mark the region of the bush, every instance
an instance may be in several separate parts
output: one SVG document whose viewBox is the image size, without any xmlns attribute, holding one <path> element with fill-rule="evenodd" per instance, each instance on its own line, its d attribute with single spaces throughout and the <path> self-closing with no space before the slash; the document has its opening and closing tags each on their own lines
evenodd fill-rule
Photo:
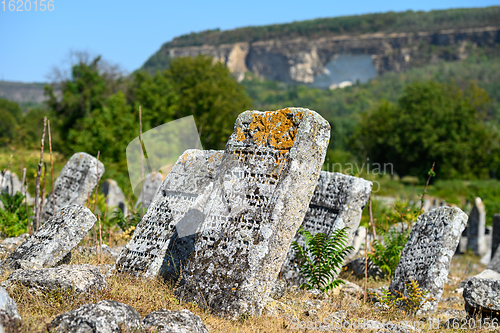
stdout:
<svg viewBox="0 0 500 333">
<path fill-rule="evenodd" d="M 0 200 L 5 208 L 0 209 L 0 231 L 8 237 L 16 237 L 24 233 L 28 232 L 29 223 L 29 219 L 27 215 L 26 206 L 23 202 L 25 196 L 18 192 L 13 196 L 11 196 L 7 193 L 0 193 Z M 30 214 L 30 207 L 28 207 L 28 214 Z"/>
</svg>

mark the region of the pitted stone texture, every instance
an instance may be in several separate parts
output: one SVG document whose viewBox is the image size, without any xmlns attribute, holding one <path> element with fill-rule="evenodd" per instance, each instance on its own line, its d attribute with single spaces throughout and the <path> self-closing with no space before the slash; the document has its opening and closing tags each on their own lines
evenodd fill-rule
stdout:
<svg viewBox="0 0 500 333">
<path fill-rule="evenodd" d="M 154 172 L 149 174 L 145 177 L 144 184 L 143 188 L 141 190 L 141 194 L 140 194 L 135 206 L 136 210 L 140 204 L 146 209 L 148 208 L 154 199 L 157 192 L 163 182 L 163 178 L 161 173 L 157 172 Z M 144 199 L 144 204 L 143 202 Z"/>
<path fill-rule="evenodd" d="M 12 173 L 12 172 L 8 170 L 4 173 L 0 172 L 0 192 L 7 193 L 11 196 L 15 195 L 16 192 L 21 192 L 24 196 L 25 190 L 23 186 L 16 173 Z M 31 202 L 31 198 L 29 192 L 26 194 L 28 202 Z"/>
<path fill-rule="evenodd" d="M 51 321 L 51 332 L 63 333 L 78 333 L 89 332 L 110 333 L 133 332 L 140 332 L 142 329 L 142 324 L 141 317 L 135 309 L 128 305 L 110 300 L 104 300 L 94 304 L 87 304 L 77 309 L 58 316 Z"/>
<path fill-rule="evenodd" d="M 500 280 L 493 280 L 478 278 L 472 278 L 467 283 L 464 289 L 463 294 L 465 305 L 465 309 L 471 317 L 475 317 L 476 315 L 480 315 L 491 318 L 492 317 L 500 319 Z"/>
<path fill-rule="evenodd" d="M 12 299 L 4 288 L 0 287 L 0 332 L 5 332 L 9 333 L 20 332 L 21 318 L 17 311 L 17 306 L 14 300 Z"/>
<path fill-rule="evenodd" d="M 106 279 L 101 273 L 99 268 L 95 266 L 87 264 L 82 265 L 62 265 L 58 267 L 35 270 L 17 270 L 11 273 L 8 279 L 8 283 L 14 284 L 18 283 L 31 288 L 42 290 L 54 290 L 61 289 L 72 290 L 76 292 L 88 292 L 95 290 L 106 288 Z"/>
<path fill-rule="evenodd" d="M 194 247 L 194 233 L 204 217 L 202 211 L 205 206 L 208 194 L 215 179 L 216 170 L 222 158 L 223 152 L 217 151 L 187 150 L 178 160 L 163 182 L 146 214 L 136 228 L 132 238 L 126 245 L 115 264 L 114 269 L 119 272 L 126 272 L 147 277 L 151 277 L 160 274 L 167 278 L 175 278 L 180 266 L 186 262 Z"/>
<path fill-rule="evenodd" d="M 485 255 L 487 251 L 485 235 L 485 219 L 486 213 L 484 204 L 480 198 L 476 196 L 475 200 L 474 205 L 469 215 L 467 231 L 467 249 L 473 250 L 475 254 L 481 256 Z"/>
<path fill-rule="evenodd" d="M 184 284 L 179 291 L 180 297 L 186 300 L 195 300 L 203 306 L 207 306 L 222 316 L 235 317 L 243 313 L 260 315 L 288 251 L 292 240 L 303 220 L 318 180 L 329 139 L 330 127 L 327 121 L 312 110 L 297 108 L 291 108 L 269 112 L 248 111 L 238 116 L 233 133 L 227 144 L 217 178 L 203 211 L 205 217 L 194 242 L 194 250 L 183 270 Z"/>
<path fill-rule="evenodd" d="M 164 333 L 208 333 L 209 331 L 203 323 L 200 317 L 197 316 L 188 310 L 184 309 L 185 310 L 177 311 L 162 310 L 149 313 L 143 320 L 143 324 L 147 332 Z"/>
<path fill-rule="evenodd" d="M 467 278 L 459 283 L 456 288 L 464 288 L 469 280 L 474 279 L 472 278 L 482 279 L 495 280 L 499 280 L 500 282 L 500 273 L 493 270 L 487 269 L 474 276 Z"/>
<path fill-rule="evenodd" d="M 419 216 L 415 225 L 412 229 L 409 240 L 402 252 L 400 261 L 395 271 L 389 290 L 405 293 L 405 284 L 410 282 L 410 278 L 417 282 L 420 288 L 429 292 L 427 298 L 434 297 L 434 301 L 430 300 L 424 304 L 421 312 L 434 311 L 437 307 L 438 301 L 441 297 L 449 272 L 450 263 L 459 241 L 460 236 L 466 224 L 467 216 L 463 211 L 456 207 L 440 207 Z"/>
<path fill-rule="evenodd" d="M 62 262 L 85 236 L 95 223 L 96 219 L 95 215 L 87 208 L 77 205 L 71 205 L 61 209 L 44 224 L 13 252 L 0 264 L 3 269 L 24 269 L 44 267 L 53 267 Z"/>
<path fill-rule="evenodd" d="M 318 182 L 301 227 L 312 234 L 323 233 L 329 236 L 333 232 L 344 227 L 348 227 L 349 234 L 346 244 L 350 244 L 361 220 L 362 211 L 367 202 L 371 192 L 372 186 L 372 182 L 359 178 L 335 172 L 336 173 L 321 171 Z M 283 278 L 292 284 L 299 285 L 306 282 L 300 273 L 300 262 L 292 246 L 288 251 L 286 259 L 282 267 Z M 302 247 L 306 246 L 304 237 L 298 232 L 293 239 Z"/>
<path fill-rule="evenodd" d="M 119 208 L 126 217 L 128 214 L 128 209 L 126 203 L 126 198 L 123 192 L 115 180 L 108 179 L 102 183 L 101 188 L 101 192 L 106 198 L 106 203 L 109 209 L 115 210 L 113 209 Z"/>
<path fill-rule="evenodd" d="M 80 152 L 74 154 L 68 161 L 62 170 L 54 185 L 55 209 L 53 204 L 52 195 L 49 195 L 43 210 L 42 217 L 42 222 L 45 223 L 54 213 L 67 206 L 72 205 L 84 205 L 88 198 L 92 193 L 98 181 L 98 173 L 100 179 L 105 171 L 104 165 L 94 157 L 84 152 Z M 96 166 L 98 161 L 98 169 Z"/>
</svg>

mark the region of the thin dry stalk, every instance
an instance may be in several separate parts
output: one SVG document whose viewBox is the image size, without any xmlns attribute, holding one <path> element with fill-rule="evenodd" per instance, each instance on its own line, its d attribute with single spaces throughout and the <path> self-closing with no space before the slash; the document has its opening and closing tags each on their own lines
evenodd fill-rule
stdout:
<svg viewBox="0 0 500 333">
<path fill-rule="evenodd" d="M 26 178 L 26 168 L 23 168 L 23 172 L 22 181 L 23 186 L 24 186 Z M 26 191 L 24 194 L 25 198 L 26 196 Z"/>
<path fill-rule="evenodd" d="M 8 163 L 7 167 L 3 170 L 2 175 L 5 175 L 6 171 L 10 169 L 9 168 L 12 162 L 13 155 L 11 154 L 9 163 Z"/>
<path fill-rule="evenodd" d="M 367 268 L 368 264 L 367 259 L 367 254 L 368 232 L 366 232 L 365 235 L 365 244 L 364 248 L 365 262 L 365 272 L 364 291 L 364 295 L 363 302 L 366 303 L 367 297 Z"/>
<path fill-rule="evenodd" d="M 426 183 L 423 194 L 422 193 L 421 201 L 420 214 L 421 214 L 423 210 L 424 200 L 426 194 L 427 188 L 429 184 L 430 180 L 432 177 L 434 172 L 435 162 L 433 162 L 433 164 L 429 174 L 429 176 Z"/>
<path fill-rule="evenodd" d="M 29 231 L 30 235 L 31 235 L 33 231 L 32 229 L 32 225 L 33 224 L 29 223 L 29 219 L 28 200 L 27 198 L 28 188 L 26 176 L 26 168 L 23 168 L 23 179 L 22 183 L 24 188 L 25 204 L 26 210 L 26 216 L 28 225 L 30 226 Z"/>
<path fill-rule="evenodd" d="M 99 185 L 100 177 L 98 167 L 99 163 L 100 151 L 98 151 L 97 158 L 96 166 L 97 180 L 97 184 L 95 189 L 94 200 L 94 214 L 96 214 L 97 206 L 97 194 Z M 94 240 L 96 248 L 96 254 L 98 253 L 97 248 L 98 244 L 97 239 L 97 233 L 96 226 L 94 223 L 93 233 L 94 231 Z"/>
<path fill-rule="evenodd" d="M 44 142 L 45 138 L 46 127 L 47 119 L 48 118 L 44 117 L 44 124 L 41 142 L 40 161 L 38 165 L 37 175 L 36 179 L 35 188 L 35 217 L 33 221 L 34 226 L 33 227 L 34 231 L 35 231 L 39 228 L 40 222 L 40 209 L 39 205 L 40 185 L 40 180 L 43 163 Z"/>
<path fill-rule="evenodd" d="M 47 170 L 47 166 L 45 162 L 44 163 L 44 175 L 42 189 L 40 205 L 40 215 L 41 217 L 45 194 L 46 182 Z"/>
<path fill-rule="evenodd" d="M 53 157 L 51 139 L 50 120 L 48 120 L 48 128 L 49 142 L 50 156 L 51 172 L 52 192 L 52 214 L 56 213 L 55 212 L 55 193 L 54 182 L 53 163 Z"/>
<path fill-rule="evenodd" d="M 103 254 L 102 245 L 102 233 L 101 222 L 100 215 L 98 215 L 99 229 L 99 236 L 100 242 L 99 240 L 100 252 L 100 264 L 102 264 L 102 258 Z"/>
<path fill-rule="evenodd" d="M 144 153 L 143 148 L 142 129 L 142 113 L 141 106 L 139 106 L 139 111 L 140 131 L 140 136 L 141 156 L 141 171 L 142 185 L 141 194 L 142 198 L 141 200 L 142 212 L 143 217 L 145 213 L 144 206 L 144 185 L 145 181 L 144 174 Z"/>
</svg>

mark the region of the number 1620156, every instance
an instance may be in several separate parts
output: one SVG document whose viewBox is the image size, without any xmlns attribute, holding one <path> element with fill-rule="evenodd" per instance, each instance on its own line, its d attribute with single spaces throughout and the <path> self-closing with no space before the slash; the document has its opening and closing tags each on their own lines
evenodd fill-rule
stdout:
<svg viewBox="0 0 500 333">
<path fill-rule="evenodd" d="M 1 7 L 3 11 L 15 11 L 19 12 L 26 11 L 52 11 L 55 9 L 54 4 L 54 0 L 33 0 L 35 1 L 27 0 L 0 0 Z"/>
</svg>

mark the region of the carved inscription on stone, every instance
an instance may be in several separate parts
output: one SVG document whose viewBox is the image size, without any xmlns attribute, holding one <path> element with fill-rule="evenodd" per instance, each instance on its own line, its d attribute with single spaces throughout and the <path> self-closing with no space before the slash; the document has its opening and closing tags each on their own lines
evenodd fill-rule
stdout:
<svg viewBox="0 0 500 333">
<path fill-rule="evenodd" d="M 363 179 L 338 173 L 334 173 L 322 171 L 313 196 L 309 204 L 309 208 L 302 223 L 301 227 L 312 234 L 323 233 L 329 235 L 336 230 L 345 227 L 349 227 L 349 238 L 346 244 L 350 244 L 361 219 L 362 211 L 368 200 L 372 187 L 372 183 Z M 299 285 L 306 282 L 300 273 L 300 263 L 293 248 L 291 246 L 282 267 L 282 278 L 286 279 L 288 283 Z M 303 236 L 298 232 L 293 239 L 304 248 L 305 241 Z"/>
<path fill-rule="evenodd" d="M 99 162 L 98 168 L 96 168 L 97 160 L 96 158 L 84 152 L 80 152 L 73 155 L 63 168 L 59 176 L 56 180 L 54 185 L 55 203 L 54 207 L 51 193 L 47 198 L 42 215 L 42 221 L 45 222 L 56 212 L 63 207 L 70 205 L 84 205 L 88 198 L 92 193 L 98 181 L 98 174 L 101 179 L 105 170 L 103 163 Z"/>
<path fill-rule="evenodd" d="M 260 314 L 284 260 L 292 239 L 303 219 L 318 179 L 328 143 L 330 129 L 328 123 L 316 113 L 307 109 L 292 108 L 269 112 L 247 111 L 239 116 L 233 133 L 228 142 L 220 168 L 220 173 L 203 211 L 205 218 L 197 233 L 193 252 L 183 270 L 184 284 L 178 292 L 182 299 L 193 300 L 222 314 L 233 317 L 245 312 Z"/>
<path fill-rule="evenodd" d="M 424 290 L 429 291 L 428 298 L 432 297 L 436 300 L 425 303 L 422 312 L 435 310 L 444 288 L 448 276 L 451 259 L 457 246 L 462 232 L 466 226 L 467 216 L 463 211 L 456 207 L 440 207 L 419 216 L 415 225 L 412 229 L 409 240 L 402 252 L 400 261 L 395 271 L 393 279 L 390 285 L 390 290 L 405 293 L 405 284 L 409 282 L 411 277 Z"/>
<path fill-rule="evenodd" d="M 54 267 L 64 259 L 70 252 L 85 236 L 90 229 L 94 226 L 96 219 L 95 215 L 87 208 L 77 205 L 71 205 L 61 209 L 44 224 L 2 262 L 2 268 L 7 269 L 12 269 L 46 267 Z"/>
<path fill-rule="evenodd" d="M 161 173 L 157 172 L 149 173 L 145 178 L 144 182 L 143 193 L 140 194 L 135 206 L 137 208 L 141 203 L 144 208 L 148 208 L 155 197 L 156 194 L 164 179 Z M 144 203 L 141 202 L 144 198 Z"/>
<path fill-rule="evenodd" d="M 186 257 L 191 253 L 194 234 L 198 226 L 203 219 L 201 211 L 207 196 L 205 192 L 210 190 L 218 166 L 222 158 L 222 152 L 216 151 L 187 150 L 178 160 L 159 188 L 146 214 L 136 228 L 132 238 L 127 244 L 117 260 L 114 267 L 118 272 L 123 272 L 150 277 L 160 274 L 170 278 L 178 272 L 180 264 L 186 261 Z"/>
</svg>

